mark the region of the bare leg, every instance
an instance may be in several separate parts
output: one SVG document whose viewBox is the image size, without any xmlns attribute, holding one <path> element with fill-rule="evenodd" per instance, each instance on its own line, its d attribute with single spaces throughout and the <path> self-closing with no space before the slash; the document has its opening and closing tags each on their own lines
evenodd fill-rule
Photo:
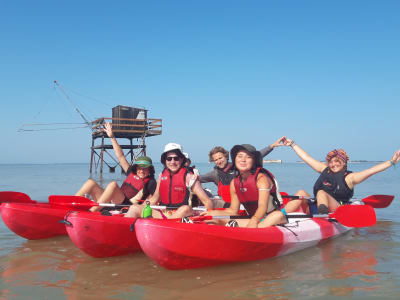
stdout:
<svg viewBox="0 0 400 300">
<path fill-rule="evenodd" d="M 285 206 L 285 209 L 287 213 L 289 213 L 294 212 L 299 210 L 299 211 L 307 213 L 309 212 L 308 204 L 306 199 L 295 199 L 297 200 L 292 200 L 288 202 Z M 310 196 L 307 192 L 303 190 L 300 190 L 294 195 L 299 196 L 306 197 L 310 197 Z"/>
<path fill-rule="evenodd" d="M 258 224 L 258 228 L 263 228 L 279 224 L 286 224 L 287 220 L 285 216 L 282 211 L 273 211 L 261 222 Z M 297 200 L 292 200 L 287 203 L 284 208 L 285 208 L 286 213 L 290 213 L 295 212 L 300 210 L 302 212 L 308 213 L 309 211 L 308 205 L 306 199 L 295 199 Z M 308 197 L 310 196 L 307 192 L 303 190 L 300 190 L 294 195 L 299 196 Z"/>
<path fill-rule="evenodd" d="M 125 198 L 125 196 L 122 192 L 122 191 L 118 185 L 114 180 L 113 182 L 109 183 L 105 189 L 101 196 L 97 201 L 99 203 L 108 203 L 121 204 Z M 97 211 L 101 209 L 101 206 L 91 207 L 91 211 Z"/>
<path fill-rule="evenodd" d="M 135 204 L 130 206 L 128 212 L 123 216 L 126 217 L 137 218 L 141 217 L 141 214 L 144 207 L 143 205 L 137 205 Z"/>
<path fill-rule="evenodd" d="M 171 218 L 180 218 L 188 216 L 190 216 L 194 213 L 193 212 L 189 205 L 184 205 L 180 207 L 171 215 L 166 216 L 170 219 Z"/>
<path fill-rule="evenodd" d="M 235 219 L 237 222 L 239 227 L 246 227 L 249 222 L 249 219 Z M 222 220 L 226 222 L 224 223 L 226 223 L 230 220 Z"/>
<path fill-rule="evenodd" d="M 94 180 L 90 179 L 86 181 L 75 195 L 76 196 L 82 196 L 85 194 L 90 194 L 95 201 L 97 201 L 101 196 L 104 191 Z"/>
<path fill-rule="evenodd" d="M 186 205 L 181 207 L 171 215 L 167 214 L 164 215 L 169 219 L 176 218 L 181 218 L 187 216 L 189 216 L 193 214 L 193 212 L 188 205 Z M 131 205 L 128 211 L 125 215 L 125 217 L 137 217 L 135 218 L 141 217 L 142 211 L 146 204 L 142 204 L 142 205 Z M 163 219 L 163 216 L 158 210 L 154 209 L 152 211 L 152 217 L 158 219 Z"/>
<path fill-rule="evenodd" d="M 329 208 L 329 211 L 332 212 L 336 210 L 340 205 L 333 197 L 324 191 L 323 190 L 319 190 L 317 193 L 317 204 L 319 208 L 321 206 L 319 205 L 324 205 Z"/>
<path fill-rule="evenodd" d="M 283 213 L 280 211 L 274 211 L 269 214 L 268 215 L 263 221 L 259 223 L 257 227 L 259 228 L 263 228 L 279 224 L 283 224 L 287 223 L 287 220 Z"/>
</svg>

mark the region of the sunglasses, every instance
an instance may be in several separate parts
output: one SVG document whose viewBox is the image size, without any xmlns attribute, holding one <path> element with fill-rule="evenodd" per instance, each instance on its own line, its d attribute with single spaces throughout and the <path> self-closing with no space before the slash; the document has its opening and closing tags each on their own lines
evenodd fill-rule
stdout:
<svg viewBox="0 0 400 300">
<path fill-rule="evenodd" d="M 171 160 L 178 161 L 180 160 L 180 157 L 176 156 L 170 156 L 165 159 L 168 161 L 173 161 Z"/>
</svg>

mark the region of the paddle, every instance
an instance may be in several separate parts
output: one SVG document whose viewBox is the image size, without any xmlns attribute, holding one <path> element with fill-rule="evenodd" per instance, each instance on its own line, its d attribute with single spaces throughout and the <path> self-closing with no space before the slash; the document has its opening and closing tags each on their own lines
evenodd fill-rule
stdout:
<svg viewBox="0 0 400 300">
<path fill-rule="evenodd" d="M 392 195 L 372 195 L 360 200 L 363 202 L 375 208 L 385 208 L 389 206 L 392 202 L 394 198 L 394 196 Z"/>
<path fill-rule="evenodd" d="M 367 197 L 360 200 L 364 203 L 369 205 L 375 208 L 384 208 L 389 206 L 395 197 L 391 195 L 371 195 Z M 316 200 L 316 198 L 314 197 L 297 196 L 287 195 L 282 195 L 281 194 L 282 198 L 288 198 L 294 200 L 299 199 L 312 200 Z"/>
<path fill-rule="evenodd" d="M 31 199 L 27 194 L 21 192 L 9 191 L 0 191 L 0 203 L 12 202 L 15 203 L 36 203 L 36 201 L 32 200 Z"/>
<path fill-rule="evenodd" d="M 87 198 L 82 196 L 62 195 L 50 195 L 49 198 L 49 203 L 51 204 L 72 207 L 80 207 L 89 208 L 97 206 L 106 207 L 112 207 L 119 208 L 128 207 L 132 204 L 120 205 L 122 204 L 104 203 L 100 203 L 94 202 Z M 156 209 L 177 209 L 180 207 L 171 207 L 155 205 L 150 205 L 151 208 Z M 193 210 L 200 211 L 206 211 L 206 208 L 200 208 L 194 207 Z"/>
<path fill-rule="evenodd" d="M 325 215 L 324 214 L 318 215 L 314 215 L 288 214 L 287 217 L 296 219 L 301 218 L 325 218 L 336 219 L 340 223 L 345 226 L 350 227 L 365 227 L 372 226 L 376 224 L 376 217 L 374 209 L 368 205 L 344 205 L 337 208 L 335 212 Z M 216 219 L 249 219 L 249 216 L 227 216 L 221 215 L 219 216 L 205 216 L 193 217 L 192 219 L 196 221 Z"/>
</svg>

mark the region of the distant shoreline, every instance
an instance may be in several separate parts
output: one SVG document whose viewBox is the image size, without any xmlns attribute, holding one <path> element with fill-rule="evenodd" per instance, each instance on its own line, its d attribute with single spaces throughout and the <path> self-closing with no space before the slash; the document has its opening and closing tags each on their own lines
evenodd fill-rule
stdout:
<svg viewBox="0 0 400 300">
<path fill-rule="evenodd" d="M 352 164 L 356 163 L 354 164 L 361 163 L 380 163 L 385 161 L 376 161 L 360 160 L 354 160 L 352 161 L 348 161 L 348 163 L 354 163 Z M 301 161 L 297 161 L 294 163 L 306 163 L 302 161 Z M 322 161 L 320 162 L 324 162 L 326 161 Z"/>
</svg>

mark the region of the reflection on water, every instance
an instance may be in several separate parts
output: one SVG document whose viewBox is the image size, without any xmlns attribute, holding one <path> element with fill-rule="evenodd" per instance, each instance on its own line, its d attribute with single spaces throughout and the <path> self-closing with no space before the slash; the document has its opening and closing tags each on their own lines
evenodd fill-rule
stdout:
<svg viewBox="0 0 400 300">
<path fill-rule="evenodd" d="M 315 247 L 283 257 L 255 262 L 235 264 L 203 269 L 179 271 L 169 271 L 157 266 L 142 253 L 106 259 L 95 259 L 88 256 L 75 247 L 67 237 L 36 241 L 26 241 L 8 255 L 0 258 L 2 282 L 2 299 L 24 299 L 28 296 L 43 299 L 43 294 L 49 299 L 105 299 L 109 298 L 126 299 L 202 299 L 210 297 L 224 299 L 301 299 L 318 298 L 327 296 L 350 297 L 357 299 L 368 297 L 390 298 L 399 295 L 398 280 L 399 271 L 389 265 L 385 265 L 385 261 L 398 260 L 399 240 L 393 238 L 392 232 L 399 230 L 399 224 L 390 222 L 380 222 L 375 228 L 355 230 L 343 236 Z M 397 251 L 391 254 L 388 250 L 395 244 Z"/>
</svg>

